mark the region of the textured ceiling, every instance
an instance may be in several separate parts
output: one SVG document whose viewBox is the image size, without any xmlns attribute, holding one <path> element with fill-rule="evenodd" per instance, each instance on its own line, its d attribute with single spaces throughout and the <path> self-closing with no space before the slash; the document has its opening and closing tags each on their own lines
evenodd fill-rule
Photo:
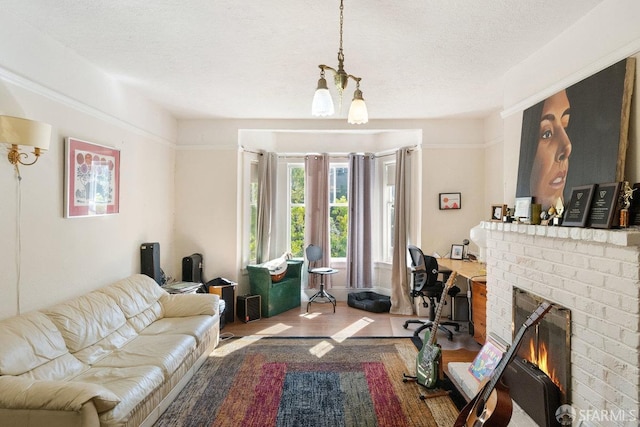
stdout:
<svg viewBox="0 0 640 427">
<path fill-rule="evenodd" d="M 243 118 L 310 119 L 310 104 L 319 74 L 318 63 L 337 67 L 339 0 L 194 0 L 0 0 L 3 10 L 69 48 L 108 73 L 118 77 L 167 109 L 179 118 Z M 502 106 L 501 76 L 512 67 L 540 48 L 595 7 L 602 0 L 482 0 L 344 0 L 344 50 L 346 71 L 362 78 L 361 86 L 371 119 L 386 119 L 481 116 Z M 345 93 L 345 106 L 341 115 L 345 116 L 354 88 L 352 80 Z"/>
</svg>

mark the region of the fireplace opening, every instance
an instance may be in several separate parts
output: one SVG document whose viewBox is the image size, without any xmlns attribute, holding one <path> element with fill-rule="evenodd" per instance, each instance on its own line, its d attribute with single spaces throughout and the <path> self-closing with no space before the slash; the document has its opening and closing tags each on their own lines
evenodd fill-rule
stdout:
<svg viewBox="0 0 640 427">
<path fill-rule="evenodd" d="M 545 373 L 558 387 L 560 391 L 561 403 L 570 403 L 571 399 L 570 392 L 571 377 L 570 376 L 571 326 L 570 310 L 550 301 L 554 305 L 539 323 L 527 331 L 517 352 L 516 357 L 525 360 Z M 513 287 L 513 319 L 512 328 L 514 336 L 527 318 L 544 299 L 521 289 Z"/>
<path fill-rule="evenodd" d="M 559 405 L 571 403 L 570 349 L 571 324 L 570 310 L 553 303 L 552 309 L 535 325 L 529 328 L 522 338 L 513 361 L 510 364 L 505 380 L 510 389 L 511 398 L 541 426 L 558 425 L 554 414 Z M 527 319 L 545 299 L 518 288 L 513 287 L 513 298 L 512 337 L 514 337 Z"/>
</svg>

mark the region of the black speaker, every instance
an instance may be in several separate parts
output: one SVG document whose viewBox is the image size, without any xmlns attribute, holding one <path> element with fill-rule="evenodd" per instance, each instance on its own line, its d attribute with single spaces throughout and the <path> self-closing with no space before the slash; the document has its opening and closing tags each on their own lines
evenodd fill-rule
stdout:
<svg viewBox="0 0 640 427">
<path fill-rule="evenodd" d="M 160 248 L 158 242 L 153 242 L 151 243 L 143 243 L 140 247 L 141 269 L 141 273 L 150 277 L 156 281 L 159 285 L 163 285 L 163 275 L 160 266 Z"/>
<path fill-rule="evenodd" d="M 252 321 L 261 319 L 261 295 L 244 295 L 237 297 L 237 315 L 239 319 L 246 323 Z"/>
<path fill-rule="evenodd" d="M 203 264 L 202 255 L 198 253 L 195 253 L 182 259 L 182 281 L 189 282 L 199 283 L 203 283 L 202 275 L 203 269 Z"/>
</svg>

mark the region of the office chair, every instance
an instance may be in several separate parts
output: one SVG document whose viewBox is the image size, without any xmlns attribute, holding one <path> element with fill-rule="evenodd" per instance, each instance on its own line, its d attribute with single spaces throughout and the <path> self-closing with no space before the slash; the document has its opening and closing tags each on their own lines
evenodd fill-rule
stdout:
<svg viewBox="0 0 640 427">
<path fill-rule="evenodd" d="M 324 277 L 327 275 L 338 273 L 338 270 L 328 267 L 317 267 L 317 263 L 322 259 L 323 252 L 321 247 L 313 245 L 309 245 L 306 249 L 306 255 L 308 262 L 308 271 L 309 275 L 320 275 L 320 290 L 310 298 L 307 304 L 307 313 L 309 310 L 310 304 L 320 298 L 327 300 L 333 305 L 333 311 L 335 314 L 336 302 L 336 298 L 325 291 L 324 286 Z"/>
<path fill-rule="evenodd" d="M 423 330 L 432 326 L 435 316 L 436 307 L 439 300 L 444 289 L 444 282 L 438 280 L 439 268 L 436 258 L 423 254 L 420 248 L 409 244 L 408 249 L 411 259 L 411 269 L 413 277 L 413 283 L 411 291 L 412 298 L 421 297 L 423 306 L 430 308 L 429 321 L 422 321 L 417 319 L 411 320 L 407 320 L 404 324 L 404 328 L 407 329 L 410 323 L 422 324 L 414 333 L 414 337 L 419 337 L 419 333 Z M 444 326 L 453 326 L 457 332 L 461 327 L 456 322 L 440 322 L 438 328 L 447 334 L 449 340 L 453 340 L 453 333 Z M 452 286 L 447 295 L 454 296 L 461 290 L 456 286 Z M 443 272 L 443 276 L 445 282 L 451 273 L 449 272 Z"/>
</svg>

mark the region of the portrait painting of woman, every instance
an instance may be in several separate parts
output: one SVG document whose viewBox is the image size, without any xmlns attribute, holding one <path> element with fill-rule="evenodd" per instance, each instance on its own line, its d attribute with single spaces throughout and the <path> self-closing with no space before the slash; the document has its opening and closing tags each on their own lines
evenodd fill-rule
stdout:
<svg viewBox="0 0 640 427">
<path fill-rule="evenodd" d="M 630 100 L 633 86 L 634 64 L 633 57 L 619 62 L 594 75 L 552 95 L 524 111 L 523 116 L 516 197 L 533 197 L 533 201 L 542 205 L 542 210 L 546 211 L 552 206 L 563 206 L 569 200 L 571 188 L 584 185 L 622 181 L 628 129 Z"/>
</svg>

